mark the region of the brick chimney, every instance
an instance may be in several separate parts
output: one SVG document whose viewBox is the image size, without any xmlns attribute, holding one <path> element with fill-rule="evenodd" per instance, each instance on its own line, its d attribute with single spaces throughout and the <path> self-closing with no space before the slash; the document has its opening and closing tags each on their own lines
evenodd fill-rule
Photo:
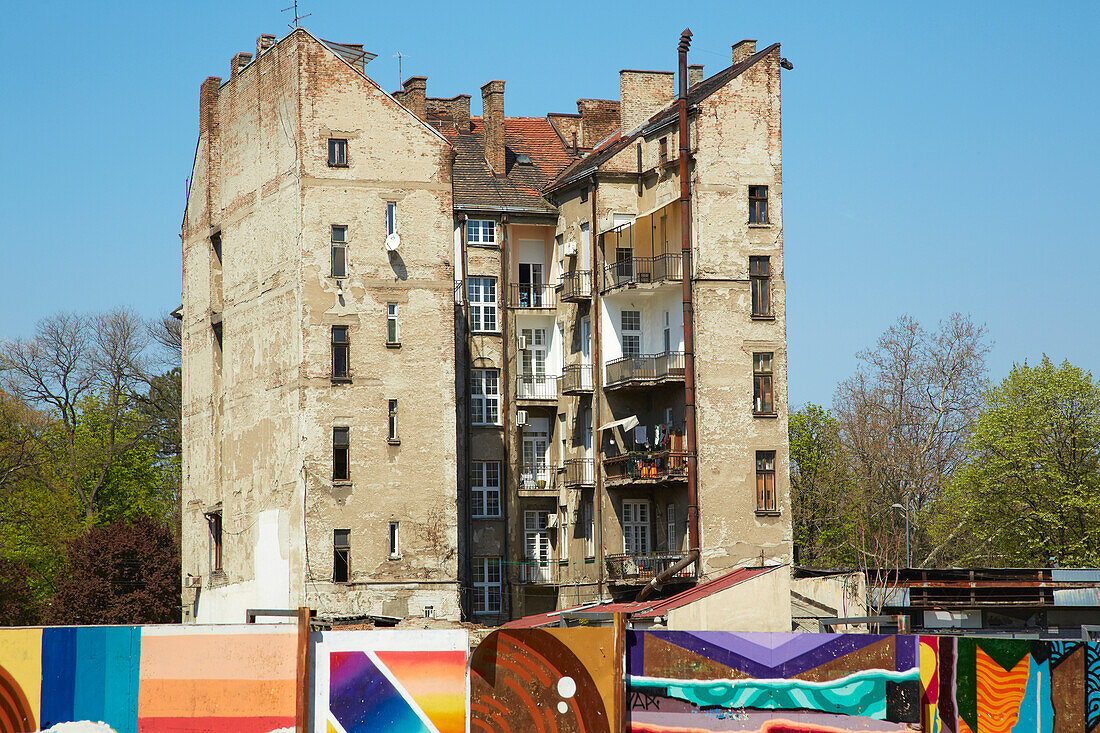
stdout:
<svg viewBox="0 0 1100 733">
<path fill-rule="evenodd" d="M 222 78 L 210 76 L 200 85 L 199 116 L 199 136 L 209 133 L 217 133 L 219 115 L 218 100 Z"/>
<path fill-rule="evenodd" d="M 501 80 L 492 80 L 481 87 L 483 103 L 484 146 L 486 159 L 490 167 L 495 175 L 506 175 L 505 143 L 504 136 L 504 92 L 505 82 Z"/>
<path fill-rule="evenodd" d="M 675 80 L 673 72 L 628 70 L 620 70 L 620 101 L 621 129 L 624 134 L 631 132 L 640 126 L 656 113 L 670 104 L 675 96 Z"/>
<path fill-rule="evenodd" d="M 208 217 L 213 218 L 215 202 L 219 200 L 219 188 L 220 150 L 219 97 L 222 78 L 210 76 L 200 85 L 199 114 L 199 140 L 206 139 L 206 209 Z"/>
<path fill-rule="evenodd" d="M 732 45 L 732 64 L 735 65 L 740 63 L 756 53 L 756 39 L 746 39 Z"/>
<path fill-rule="evenodd" d="M 231 60 L 231 72 L 230 77 L 233 78 L 244 68 L 249 64 L 252 58 L 252 54 L 245 52 L 241 52 L 234 55 Z"/>
<path fill-rule="evenodd" d="M 621 118 L 619 102 L 612 100 L 590 99 L 578 99 L 577 104 L 578 112 L 581 118 L 580 131 L 580 147 L 591 148 L 609 136 L 620 127 Z"/>
<path fill-rule="evenodd" d="M 256 45 L 256 53 L 255 57 L 258 58 L 262 55 L 262 53 L 273 46 L 275 42 L 275 36 L 271 34 L 262 34 L 257 38 Z"/>
<path fill-rule="evenodd" d="M 427 77 L 421 76 L 412 76 L 403 82 L 403 93 L 401 97 L 402 104 L 421 119 L 425 120 L 427 115 L 426 102 L 426 91 Z"/>
<path fill-rule="evenodd" d="M 704 64 L 693 64 L 688 66 L 688 84 L 689 88 L 703 80 L 704 76 Z"/>
<path fill-rule="evenodd" d="M 445 118 L 450 117 L 458 130 L 466 132 L 470 131 L 470 95 L 462 94 L 449 98 L 426 98 L 427 113 Z"/>
</svg>

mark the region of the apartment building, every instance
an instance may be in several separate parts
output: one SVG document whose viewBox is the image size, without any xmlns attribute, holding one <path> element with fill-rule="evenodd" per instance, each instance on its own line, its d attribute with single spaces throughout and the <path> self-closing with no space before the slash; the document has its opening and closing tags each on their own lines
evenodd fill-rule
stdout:
<svg viewBox="0 0 1100 733">
<path fill-rule="evenodd" d="M 791 558 L 787 455 L 785 302 L 783 280 L 779 46 L 733 45 L 730 65 L 707 78 L 701 65 L 686 67 L 684 105 L 689 145 L 682 156 L 676 72 L 621 70 L 619 100 L 579 99 L 576 113 L 506 117 L 504 80 L 481 86 L 482 116 L 471 116 L 470 95 L 428 98 L 426 77 L 412 77 L 389 95 L 368 78 L 362 47 L 323 42 L 299 29 L 278 43 L 261 36 L 255 59 L 234 57 L 230 81 L 204 83 L 199 145 L 184 230 L 185 421 L 184 600 L 198 620 L 227 618 L 244 608 L 309 604 L 325 615 L 433 615 L 491 623 L 603 599 L 632 599 L 655 580 L 669 593 L 733 567 L 787 564 Z M 760 629 L 789 630 L 789 608 L 783 607 Z"/>
</svg>

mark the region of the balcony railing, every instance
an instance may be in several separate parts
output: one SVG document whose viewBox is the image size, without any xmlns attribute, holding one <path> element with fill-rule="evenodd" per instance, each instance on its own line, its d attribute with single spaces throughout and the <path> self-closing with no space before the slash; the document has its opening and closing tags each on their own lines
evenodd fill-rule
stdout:
<svg viewBox="0 0 1100 733">
<path fill-rule="evenodd" d="M 657 555 L 635 555 L 623 554 L 605 556 L 609 579 L 613 581 L 630 583 L 637 582 L 647 582 L 678 562 L 683 559 L 684 555 L 661 554 Z M 694 570 L 692 566 L 688 566 L 671 577 L 679 579 L 689 579 L 694 577 Z"/>
<path fill-rule="evenodd" d="M 655 383 L 669 381 L 682 381 L 684 377 L 684 353 L 679 351 L 650 355 L 626 356 L 607 363 L 607 389 L 634 383 Z"/>
<path fill-rule="evenodd" d="M 518 582 L 525 584 L 552 584 L 557 582 L 558 572 L 558 562 L 551 560 L 542 561 L 526 560 L 518 563 Z"/>
<path fill-rule="evenodd" d="M 568 395 L 589 393 L 593 391 L 593 377 L 591 365 L 569 365 L 564 368 L 561 380 L 561 393 Z"/>
<path fill-rule="evenodd" d="M 604 459 L 604 474 L 609 483 L 644 482 L 652 482 L 656 483 L 686 480 L 688 458 L 691 454 L 686 451 L 659 451 L 650 453 L 631 453 Z"/>
<path fill-rule="evenodd" d="M 558 376 L 539 376 L 519 375 L 517 379 L 517 400 L 539 400 L 556 401 L 558 397 Z"/>
<path fill-rule="evenodd" d="M 592 279 L 590 270 L 577 270 L 563 275 L 561 280 L 562 288 L 560 297 L 563 301 L 578 302 L 588 300 L 592 293 Z"/>
<path fill-rule="evenodd" d="M 541 462 L 533 464 L 522 464 L 520 474 L 520 488 L 524 490 L 554 490 L 554 485 L 551 479 L 551 469 L 544 463 Z"/>
<path fill-rule="evenodd" d="M 588 458 L 580 459 L 569 459 L 565 461 L 565 483 L 567 487 L 581 487 L 594 486 L 595 482 L 595 463 L 594 459 Z"/>
<path fill-rule="evenodd" d="M 556 291 L 553 285 L 538 283 L 531 284 L 523 283 L 512 283 L 511 288 L 510 307 L 521 309 L 554 309 L 556 305 Z"/>
<path fill-rule="evenodd" d="M 631 257 L 620 259 L 604 266 L 601 292 L 605 293 L 617 288 L 643 284 L 678 281 L 682 280 L 682 253 L 667 253 L 653 257 Z"/>
</svg>

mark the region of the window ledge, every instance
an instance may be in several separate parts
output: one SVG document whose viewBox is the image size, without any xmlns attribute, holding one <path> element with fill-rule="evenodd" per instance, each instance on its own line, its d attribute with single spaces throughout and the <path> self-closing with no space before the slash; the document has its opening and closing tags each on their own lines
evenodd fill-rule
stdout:
<svg viewBox="0 0 1100 733">
<path fill-rule="evenodd" d="M 350 377 L 330 377 L 332 384 L 352 384 L 352 378 Z"/>
<path fill-rule="evenodd" d="M 472 330 L 469 332 L 473 335 L 496 336 L 501 336 L 502 332 L 499 330 Z"/>
<path fill-rule="evenodd" d="M 495 521 L 502 521 L 504 518 L 500 515 L 472 515 L 472 519 L 478 520 Z"/>
<path fill-rule="evenodd" d="M 770 223 L 749 223 L 748 225 L 750 229 L 765 229 L 773 227 L 773 224 L 769 222 Z"/>
<path fill-rule="evenodd" d="M 402 559 L 402 555 L 389 555 L 386 560 L 393 561 L 398 561 Z"/>
<path fill-rule="evenodd" d="M 332 479 L 332 486 L 337 487 L 348 487 L 352 486 L 352 481 L 345 479 Z"/>
<path fill-rule="evenodd" d="M 474 247 L 486 249 L 493 249 L 500 250 L 500 245 L 496 243 L 475 243 L 466 241 L 467 247 Z"/>
<path fill-rule="evenodd" d="M 397 446 L 401 444 L 401 440 L 398 438 L 396 439 L 387 439 L 387 443 L 392 446 Z"/>
<path fill-rule="evenodd" d="M 503 425 L 498 423 L 471 423 L 471 426 L 475 428 L 495 429 L 499 429 L 503 428 Z"/>
<path fill-rule="evenodd" d="M 774 419 L 778 418 L 778 412 L 754 412 L 753 414 L 754 418 Z"/>
<path fill-rule="evenodd" d="M 386 348 L 393 349 L 397 349 L 401 348 L 401 342 L 386 342 L 385 344 Z"/>
<path fill-rule="evenodd" d="M 776 316 L 772 315 L 751 315 L 751 319 L 755 321 L 776 321 Z"/>
<path fill-rule="evenodd" d="M 595 563 L 595 557 L 591 556 L 588 556 L 584 558 L 584 562 L 587 564 Z"/>
<path fill-rule="evenodd" d="M 756 516 L 767 517 L 777 517 L 781 516 L 781 512 L 777 510 L 759 510 L 759 509 L 755 511 Z"/>
<path fill-rule="evenodd" d="M 326 165 L 331 168 L 348 168 L 350 164 L 344 163 L 334 163 L 330 162 Z"/>
</svg>

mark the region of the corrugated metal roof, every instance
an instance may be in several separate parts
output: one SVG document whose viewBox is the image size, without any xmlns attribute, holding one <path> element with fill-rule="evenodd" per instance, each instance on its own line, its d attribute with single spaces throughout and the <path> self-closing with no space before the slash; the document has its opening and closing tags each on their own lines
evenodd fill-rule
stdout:
<svg viewBox="0 0 1100 733">
<path fill-rule="evenodd" d="M 1050 572 L 1053 581 L 1062 582 L 1100 582 L 1100 569 L 1088 568 L 1052 568 Z"/>
</svg>

